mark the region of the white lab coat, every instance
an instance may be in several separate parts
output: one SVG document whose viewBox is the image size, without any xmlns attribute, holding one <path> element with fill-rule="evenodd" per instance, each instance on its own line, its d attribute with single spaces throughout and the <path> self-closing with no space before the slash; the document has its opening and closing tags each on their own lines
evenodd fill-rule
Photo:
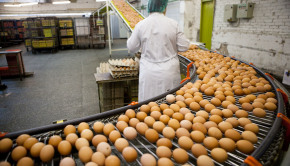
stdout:
<svg viewBox="0 0 290 166">
<path fill-rule="evenodd" d="M 141 47 L 142 51 L 140 62 L 139 83 L 139 87 L 138 100 L 139 102 L 159 95 L 177 86 L 181 82 L 179 60 L 177 54 L 178 51 L 184 51 L 188 50 L 189 46 L 189 41 L 185 37 L 183 33 L 179 30 L 177 22 L 167 17 L 162 13 L 151 13 L 147 18 L 141 21 L 136 25 L 134 30 L 131 36 L 127 42 L 127 47 L 131 53 L 136 53 Z"/>
</svg>

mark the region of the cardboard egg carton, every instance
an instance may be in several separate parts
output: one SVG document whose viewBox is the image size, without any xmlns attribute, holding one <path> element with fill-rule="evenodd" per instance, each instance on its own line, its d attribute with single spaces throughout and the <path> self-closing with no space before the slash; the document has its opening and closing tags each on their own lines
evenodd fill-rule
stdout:
<svg viewBox="0 0 290 166">
<path fill-rule="evenodd" d="M 109 61 L 108 61 L 110 65 L 120 67 L 124 66 L 125 67 L 134 67 L 138 66 L 138 62 L 134 61 L 132 58 L 128 59 L 124 59 L 126 58 L 122 59 L 109 59 Z"/>
</svg>

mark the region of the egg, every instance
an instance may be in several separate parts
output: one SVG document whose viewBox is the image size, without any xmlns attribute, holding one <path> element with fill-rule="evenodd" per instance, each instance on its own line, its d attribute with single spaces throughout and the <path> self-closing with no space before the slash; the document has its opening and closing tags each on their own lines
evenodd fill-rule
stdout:
<svg viewBox="0 0 290 166">
<path fill-rule="evenodd" d="M 187 113 L 184 117 L 184 119 L 189 121 L 192 122 L 194 118 L 194 114 L 190 113 Z"/>
<path fill-rule="evenodd" d="M 218 115 L 211 115 L 209 119 L 211 121 L 216 122 L 214 123 L 218 124 L 223 121 L 222 117 Z"/>
<path fill-rule="evenodd" d="M 98 151 L 96 152 L 101 152 L 102 153 L 106 156 L 109 156 L 111 153 L 111 148 L 109 144 L 105 142 L 100 142 L 102 143 L 99 143 L 96 150 Z"/>
<path fill-rule="evenodd" d="M 70 143 L 68 141 L 64 140 L 65 141 L 61 141 L 58 145 L 58 150 L 61 155 L 66 156 L 64 155 L 69 155 L 71 153 L 72 147 Z"/>
<path fill-rule="evenodd" d="M 211 116 L 212 115 L 216 115 L 223 116 L 223 114 L 221 110 L 219 109 L 214 109 L 210 111 Z"/>
<path fill-rule="evenodd" d="M 143 154 L 140 160 L 142 166 L 156 166 L 157 163 L 155 157 L 148 153 L 144 153 L 146 154 Z"/>
<path fill-rule="evenodd" d="M 143 122 L 145 118 L 146 116 L 147 118 L 147 114 L 144 112 L 138 112 L 136 115 L 137 119 L 141 122 Z"/>
<path fill-rule="evenodd" d="M 171 116 L 175 113 L 174 112 L 172 109 L 168 108 L 167 110 L 166 108 L 163 112 L 163 114 L 168 116 L 171 117 L 173 117 Z"/>
<path fill-rule="evenodd" d="M 155 119 L 153 117 L 149 116 L 147 116 L 144 120 L 144 121 L 148 126 L 148 127 L 152 128 L 154 123 L 155 123 Z"/>
<path fill-rule="evenodd" d="M 120 115 L 118 118 L 118 122 L 123 121 L 127 123 L 129 122 L 129 117 L 128 117 L 125 115 Z"/>
<path fill-rule="evenodd" d="M 206 104 L 210 104 L 211 103 L 207 100 L 201 100 L 199 103 L 200 106 L 204 108 Z"/>
<path fill-rule="evenodd" d="M 176 101 L 184 101 L 185 100 L 184 96 L 181 95 L 177 95 L 176 97 Z"/>
<path fill-rule="evenodd" d="M 248 112 L 247 112 L 243 110 L 239 110 L 235 112 L 236 117 L 239 118 L 247 118 L 248 116 Z"/>
<path fill-rule="evenodd" d="M 215 107 L 216 105 L 216 107 L 221 105 L 221 100 L 215 97 L 216 98 L 212 98 L 211 101 L 211 102 Z"/>
<path fill-rule="evenodd" d="M 233 104 L 229 104 L 227 107 L 227 109 L 231 110 L 234 114 L 237 110 L 239 110 L 238 106 L 237 106 Z"/>
<path fill-rule="evenodd" d="M 186 150 L 192 149 L 191 148 L 193 144 L 193 142 L 190 137 L 186 136 L 182 136 L 178 139 L 178 143 L 180 147 Z"/>
<path fill-rule="evenodd" d="M 176 104 L 181 108 L 186 108 L 186 103 L 182 101 L 177 101 Z"/>
<path fill-rule="evenodd" d="M 274 98 L 267 98 L 266 102 L 268 103 L 269 102 L 273 102 L 271 103 L 277 104 L 277 100 Z"/>
<path fill-rule="evenodd" d="M 41 149 L 45 146 L 45 144 L 41 142 L 39 142 L 35 144 L 31 147 L 30 152 L 31 156 L 34 157 L 39 157 Z"/>
<path fill-rule="evenodd" d="M 229 138 L 235 141 L 237 141 L 241 139 L 241 136 L 239 132 L 233 129 L 229 129 L 225 131 L 225 137 Z"/>
<path fill-rule="evenodd" d="M 34 165 L 34 161 L 29 157 L 25 157 L 21 158 L 17 163 L 17 166 L 33 166 Z"/>
<path fill-rule="evenodd" d="M 197 160 L 197 166 L 214 166 L 214 163 L 212 159 L 206 155 L 202 155 L 198 157 Z"/>
<path fill-rule="evenodd" d="M 185 92 L 182 90 L 178 90 L 177 92 L 176 90 L 176 95 L 184 95 Z"/>
<path fill-rule="evenodd" d="M 150 109 L 151 107 L 147 105 L 142 105 L 140 108 L 141 113 L 142 112 L 145 112 L 146 114 L 150 112 Z"/>
<path fill-rule="evenodd" d="M 21 134 L 23 135 L 18 136 L 16 140 L 16 142 L 18 146 L 22 146 L 26 140 L 26 139 L 30 138 L 30 135 L 26 134 Z"/>
<path fill-rule="evenodd" d="M 46 145 L 41 149 L 40 154 L 40 158 L 42 161 L 43 162 L 47 162 L 51 161 L 54 155 L 55 151 L 54 152 L 54 147 L 51 145 Z"/>
<path fill-rule="evenodd" d="M 168 122 L 168 126 L 174 128 L 172 129 L 177 130 L 179 127 L 180 129 L 180 124 L 178 120 L 174 119 L 170 119 Z"/>
<path fill-rule="evenodd" d="M 157 131 L 153 129 L 148 129 L 147 131 L 146 129 L 145 136 L 146 138 L 149 142 L 154 143 L 159 139 L 159 135 Z"/>
<path fill-rule="evenodd" d="M 153 125 L 153 129 L 155 130 L 159 133 L 161 133 L 164 128 L 165 128 L 165 124 L 164 123 L 160 121 L 156 121 Z"/>
<path fill-rule="evenodd" d="M 184 149 L 178 148 L 177 148 L 173 150 L 173 157 L 176 162 L 180 164 L 183 164 L 187 162 L 189 158 L 188 154 L 187 153 Z"/>
<path fill-rule="evenodd" d="M 180 106 L 176 104 L 172 104 L 170 105 L 170 109 L 171 109 L 175 112 L 179 112 L 180 108 Z"/>
<path fill-rule="evenodd" d="M 81 134 L 81 138 L 85 138 L 86 139 L 89 141 L 91 141 L 94 135 L 92 131 L 89 129 L 84 129 Z"/>
<path fill-rule="evenodd" d="M 155 120 L 159 120 L 162 114 L 160 113 L 162 112 L 154 111 L 150 113 L 150 116 L 154 118 Z"/>
<path fill-rule="evenodd" d="M 259 130 L 259 128 L 256 124 L 252 123 L 248 123 L 250 124 L 246 124 L 244 127 L 244 130 L 248 131 L 252 131 L 252 132 L 257 134 Z"/>
<path fill-rule="evenodd" d="M 235 104 L 236 100 L 233 96 L 228 96 L 225 98 L 227 99 L 225 100 L 230 102 L 230 104 Z M 228 103 L 227 101 L 226 103 Z"/>
<path fill-rule="evenodd" d="M 191 130 L 192 126 L 192 123 L 188 120 L 183 120 L 180 122 L 180 126 L 183 128 L 188 129 L 186 130 Z"/>
<path fill-rule="evenodd" d="M 203 100 L 202 96 L 196 95 L 198 96 L 195 96 L 193 97 L 194 101 L 198 103 L 202 100 Z"/>
<path fill-rule="evenodd" d="M 255 102 L 255 100 L 252 104 L 253 107 L 256 108 L 260 108 L 264 109 L 264 107 L 265 107 L 263 103 L 259 102 Z"/>
<path fill-rule="evenodd" d="M 132 109 L 128 109 L 125 113 L 125 114 L 129 119 L 134 118 L 135 118 L 136 114 L 134 110 Z"/>
<path fill-rule="evenodd" d="M 109 134 L 109 138 L 112 143 L 113 143 L 119 138 L 121 138 L 121 135 L 119 131 L 114 130 Z"/>
<path fill-rule="evenodd" d="M 158 106 L 159 105 L 155 102 L 150 102 L 149 101 L 148 106 L 150 106 L 150 108 L 154 106 Z"/>
<path fill-rule="evenodd" d="M 97 147 L 99 143 L 103 142 L 107 142 L 107 137 L 103 136 L 105 135 L 97 134 L 99 135 L 95 135 L 92 140 L 92 142 L 93 146 Z M 84 146 L 89 145 L 86 143 L 89 143 L 83 140 L 83 142 Z M 80 149 L 80 147 L 78 147 L 83 145 L 76 145 L 77 149 Z M 78 143 L 77 141 L 76 144 Z"/>
<path fill-rule="evenodd" d="M 0 161 L 0 166 L 10 166 L 12 165 L 8 162 L 6 161 Z"/>
<path fill-rule="evenodd" d="M 208 112 L 204 111 L 198 111 L 196 114 L 196 116 L 200 116 L 204 118 L 206 121 L 209 117 L 209 116 Z"/>
<path fill-rule="evenodd" d="M 193 98 L 192 94 L 188 93 L 186 93 L 183 95 L 185 99 L 189 98 Z"/>
<path fill-rule="evenodd" d="M 31 137 L 27 139 L 26 140 L 23 145 L 27 150 L 30 150 L 33 145 L 39 141 L 35 138 L 33 137 Z M 61 139 L 60 136 L 59 138 Z"/>
<path fill-rule="evenodd" d="M 162 110 L 158 107 L 160 106 L 153 106 L 152 108 L 151 106 L 150 112 L 156 111 L 160 112 Z"/>
<path fill-rule="evenodd" d="M 224 149 L 220 148 L 215 148 L 211 150 L 211 155 L 213 158 L 215 160 L 220 163 L 222 163 L 226 161 L 228 157 L 227 153 Z"/>
<path fill-rule="evenodd" d="M 251 131 L 244 131 L 241 135 L 244 140 L 247 140 L 254 144 L 258 142 L 258 138 L 257 138 L 256 134 Z"/>
<path fill-rule="evenodd" d="M 235 128 L 239 126 L 239 123 L 237 119 L 233 117 L 229 118 L 227 118 L 226 121 L 227 122 L 231 123 L 234 129 Z"/>
<path fill-rule="evenodd" d="M 253 111 L 253 115 L 254 115 L 258 117 L 262 118 L 266 116 L 266 111 L 263 109 L 259 108 L 255 108 Z"/>
<path fill-rule="evenodd" d="M 132 140 L 136 138 L 137 134 L 137 132 L 135 128 L 131 127 L 126 127 L 123 132 L 124 136 L 129 140 Z"/>
<path fill-rule="evenodd" d="M 95 154 L 94 152 L 91 158 L 91 161 L 97 164 L 98 165 L 103 166 L 101 165 L 105 165 L 105 155 L 103 153 L 99 152 L 95 152 Z"/>
<path fill-rule="evenodd" d="M 208 135 L 215 138 L 219 140 L 220 139 L 221 139 L 223 135 L 221 131 L 216 127 L 212 127 L 208 129 Z"/>
<path fill-rule="evenodd" d="M 192 102 L 189 107 L 190 107 L 191 110 L 195 111 L 199 111 L 200 109 L 200 105 L 196 102 Z"/>
<path fill-rule="evenodd" d="M 98 166 L 96 163 L 92 162 L 88 162 L 84 165 L 87 166 Z"/>
<path fill-rule="evenodd" d="M 222 111 L 223 117 L 228 118 L 232 117 L 233 115 L 233 111 L 232 111 L 229 109 L 223 109 Z"/>
<path fill-rule="evenodd" d="M 165 146 L 171 149 L 172 147 L 172 142 L 167 138 L 160 138 L 156 143 L 157 147 L 161 146 Z"/>
<path fill-rule="evenodd" d="M 219 94 L 214 97 L 218 99 L 219 99 L 220 102 L 224 101 L 225 99 L 226 101 L 226 98 L 223 93 L 221 94 Z M 220 103 L 219 107 L 221 105 Z M 213 103 L 212 102 L 212 104 L 213 104 Z"/>
<path fill-rule="evenodd" d="M 164 157 L 169 158 L 171 158 L 172 154 L 171 149 L 166 146 L 159 146 L 156 150 L 156 155 L 160 158 Z"/>
<path fill-rule="evenodd" d="M 252 123 L 250 119 L 246 118 L 240 118 L 238 119 L 240 126 L 242 126 L 243 127 L 248 124 Z"/>
<path fill-rule="evenodd" d="M 117 156 L 113 155 L 108 156 L 105 160 L 105 166 L 120 166 L 121 165 L 121 161 L 120 160 Z"/>
<path fill-rule="evenodd" d="M 136 150 L 132 147 L 127 147 L 123 149 L 122 154 L 125 160 L 130 163 L 131 162 L 133 162 L 137 159 L 138 155 Z"/>
<path fill-rule="evenodd" d="M 233 139 L 227 138 L 221 138 L 219 141 L 219 146 L 225 150 L 229 152 L 233 152 L 235 150 L 236 146 L 235 141 L 231 140 Z"/>
<path fill-rule="evenodd" d="M 66 136 L 66 140 L 71 143 L 72 146 L 75 146 L 75 143 L 78 138 L 78 137 L 75 133 L 71 133 Z"/>
<path fill-rule="evenodd" d="M 77 150 L 81 150 L 80 149 L 85 146 L 89 146 L 89 143 L 86 139 L 82 138 L 78 138 L 75 143 L 75 146 Z M 94 145 L 94 142 L 93 143 Z"/>
<path fill-rule="evenodd" d="M 185 104 L 188 106 L 193 102 L 195 102 L 194 98 L 188 98 L 184 100 Z"/>
<path fill-rule="evenodd" d="M 136 126 L 140 121 L 136 118 L 131 118 L 129 121 L 129 126 L 136 128 Z"/>
<path fill-rule="evenodd" d="M 265 102 L 267 101 L 263 98 L 258 98 L 253 101 L 255 102 L 259 102 L 263 104 L 267 103 Z"/>
<path fill-rule="evenodd" d="M 216 109 L 216 107 L 212 104 L 206 104 L 205 107 L 204 107 L 207 112 L 209 112 L 214 109 Z"/>
<path fill-rule="evenodd" d="M 275 104 L 271 102 L 266 102 L 268 103 L 264 103 L 266 104 L 264 105 L 267 110 L 271 111 L 275 111 L 277 108 L 276 104 Z"/>
<path fill-rule="evenodd" d="M 27 151 L 25 147 L 21 146 L 18 146 L 12 150 L 11 155 L 12 159 L 15 161 L 17 161 L 23 157 L 25 157 L 27 153 Z"/>
<path fill-rule="evenodd" d="M 136 125 L 136 129 L 139 134 L 144 135 L 145 135 L 145 133 L 148 129 L 148 127 L 146 123 L 140 122 Z"/>
<path fill-rule="evenodd" d="M 9 138 L 5 138 L 1 140 L 0 141 L 0 153 L 5 153 L 9 152 L 12 147 L 13 143 L 11 139 Z"/>
<path fill-rule="evenodd" d="M 218 147 L 218 140 L 216 138 L 212 137 L 206 137 L 203 141 L 204 146 L 209 149 L 210 149 L 210 150 L 215 148 Z"/>
<path fill-rule="evenodd" d="M 162 111 L 164 111 L 164 110 L 169 108 L 169 106 L 167 104 L 163 103 L 161 104 L 159 105 L 161 106 L 159 106 Z"/>
<path fill-rule="evenodd" d="M 174 164 L 170 159 L 166 158 L 160 158 L 157 163 L 158 166 L 174 166 Z"/>
<path fill-rule="evenodd" d="M 91 158 L 93 154 L 93 152 L 91 148 L 87 146 L 85 146 L 81 148 L 78 153 L 79 158 L 83 163 L 87 163 L 87 162 L 91 161 Z"/>
<path fill-rule="evenodd" d="M 112 123 L 108 123 L 104 126 L 103 131 L 103 132 L 105 136 L 109 136 L 110 132 L 114 130 L 115 130 L 115 128 L 113 124 Z"/>
<path fill-rule="evenodd" d="M 178 112 L 175 112 L 172 116 L 172 118 L 178 120 L 179 122 L 184 119 L 184 115 Z"/>
<path fill-rule="evenodd" d="M 203 145 L 199 144 L 195 144 L 191 147 L 191 151 L 193 155 L 197 158 L 202 155 L 207 155 L 207 151 L 205 147 Z"/>
<path fill-rule="evenodd" d="M 254 147 L 252 143 L 250 141 L 246 140 L 240 140 L 238 141 L 237 141 L 236 145 L 239 151 L 243 152 L 241 153 L 249 154 L 253 152 L 254 151 Z"/>
<path fill-rule="evenodd" d="M 64 129 L 63 131 L 65 136 L 66 136 L 71 133 L 76 133 L 76 129 L 75 126 L 71 125 L 67 125 Z"/>
<path fill-rule="evenodd" d="M 176 101 L 174 100 L 176 100 L 174 95 L 170 94 L 169 93 L 166 97 L 166 101 L 171 104 L 172 103 Z"/>
<path fill-rule="evenodd" d="M 114 144 L 116 148 L 119 152 L 122 152 L 124 148 L 129 146 L 129 144 L 127 140 L 123 138 L 118 138 L 115 142 Z"/>
<path fill-rule="evenodd" d="M 98 121 L 93 124 L 93 130 L 96 132 L 94 133 L 100 134 L 98 133 L 103 133 L 104 124 L 102 122 L 98 122 Z"/>
<path fill-rule="evenodd" d="M 79 133 L 80 133 L 85 129 L 89 129 L 89 127 L 88 123 L 84 122 L 82 122 L 78 125 L 78 129 L 77 127 Z"/>
<path fill-rule="evenodd" d="M 69 157 L 64 157 L 66 158 L 63 158 L 60 162 L 59 166 L 75 166 L 76 164 L 73 158 Z"/>
<path fill-rule="evenodd" d="M 206 119 L 205 118 L 201 116 L 198 116 L 193 119 L 193 123 L 202 123 L 202 124 L 206 122 Z"/>
<path fill-rule="evenodd" d="M 58 135 L 54 135 L 50 137 L 48 143 L 54 147 L 55 148 L 57 148 L 58 144 L 62 141 L 62 138 Z M 39 142 L 36 140 L 37 141 L 34 140 L 35 144 L 36 142 L 36 141 Z"/>
</svg>

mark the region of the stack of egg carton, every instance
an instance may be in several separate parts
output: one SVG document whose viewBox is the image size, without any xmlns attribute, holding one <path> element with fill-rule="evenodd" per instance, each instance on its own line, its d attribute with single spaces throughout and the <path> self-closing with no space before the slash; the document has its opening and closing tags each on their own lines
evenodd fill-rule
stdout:
<svg viewBox="0 0 290 166">
<path fill-rule="evenodd" d="M 101 64 L 100 62 L 100 67 L 96 67 L 98 68 L 96 70 L 98 74 L 107 73 L 111 72 L 110 71 L 110 64 L 107 62 L 102 62 Z"/>
<path fill-rule="evenodd" d="M 108 61 L 110 65 L 110 72 L 113 78 L 117 78 L 130 77 L 138 76 L 138 69 L 139 63 L 131 58 L 129 59 L 111 59 Z"/>
</svg>

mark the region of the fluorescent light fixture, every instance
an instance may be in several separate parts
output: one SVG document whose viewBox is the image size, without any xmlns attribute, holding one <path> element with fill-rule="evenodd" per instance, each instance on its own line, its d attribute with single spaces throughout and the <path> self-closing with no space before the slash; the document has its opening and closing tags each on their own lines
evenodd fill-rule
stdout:
<svg viewBox="0 0 290 166">
<path fill-rule="evenodd" d="M 6 4 L 3 6 L 8 7 L 18 7 L 27 6 L 36 5 L 39 3 L 37 2 L 30 2 L 32 3 L 27 3 L 15 4 L 9 5 L 11 4 Z"/>
<path fill-rule="evenodd" d="M 96 0 L 96 2 L 104 2 L 108 0 L 106 0 Z"/>
<path fill-rule="evenodd" d="M 56 1 L 51 4 L 68 4 L 72 2 L 69 1 Z"/>
<path fill-rule="evenodd" d="M 48 13 L 42 14 L 44 13 L 34 14 L 0 14 L 0 17 L 33 17 L 48 16 L 81 16 L 86 15 L 84 16 L 89 16 L 92 14 L 89 12 L 85 13 Z"/>
</svg>

